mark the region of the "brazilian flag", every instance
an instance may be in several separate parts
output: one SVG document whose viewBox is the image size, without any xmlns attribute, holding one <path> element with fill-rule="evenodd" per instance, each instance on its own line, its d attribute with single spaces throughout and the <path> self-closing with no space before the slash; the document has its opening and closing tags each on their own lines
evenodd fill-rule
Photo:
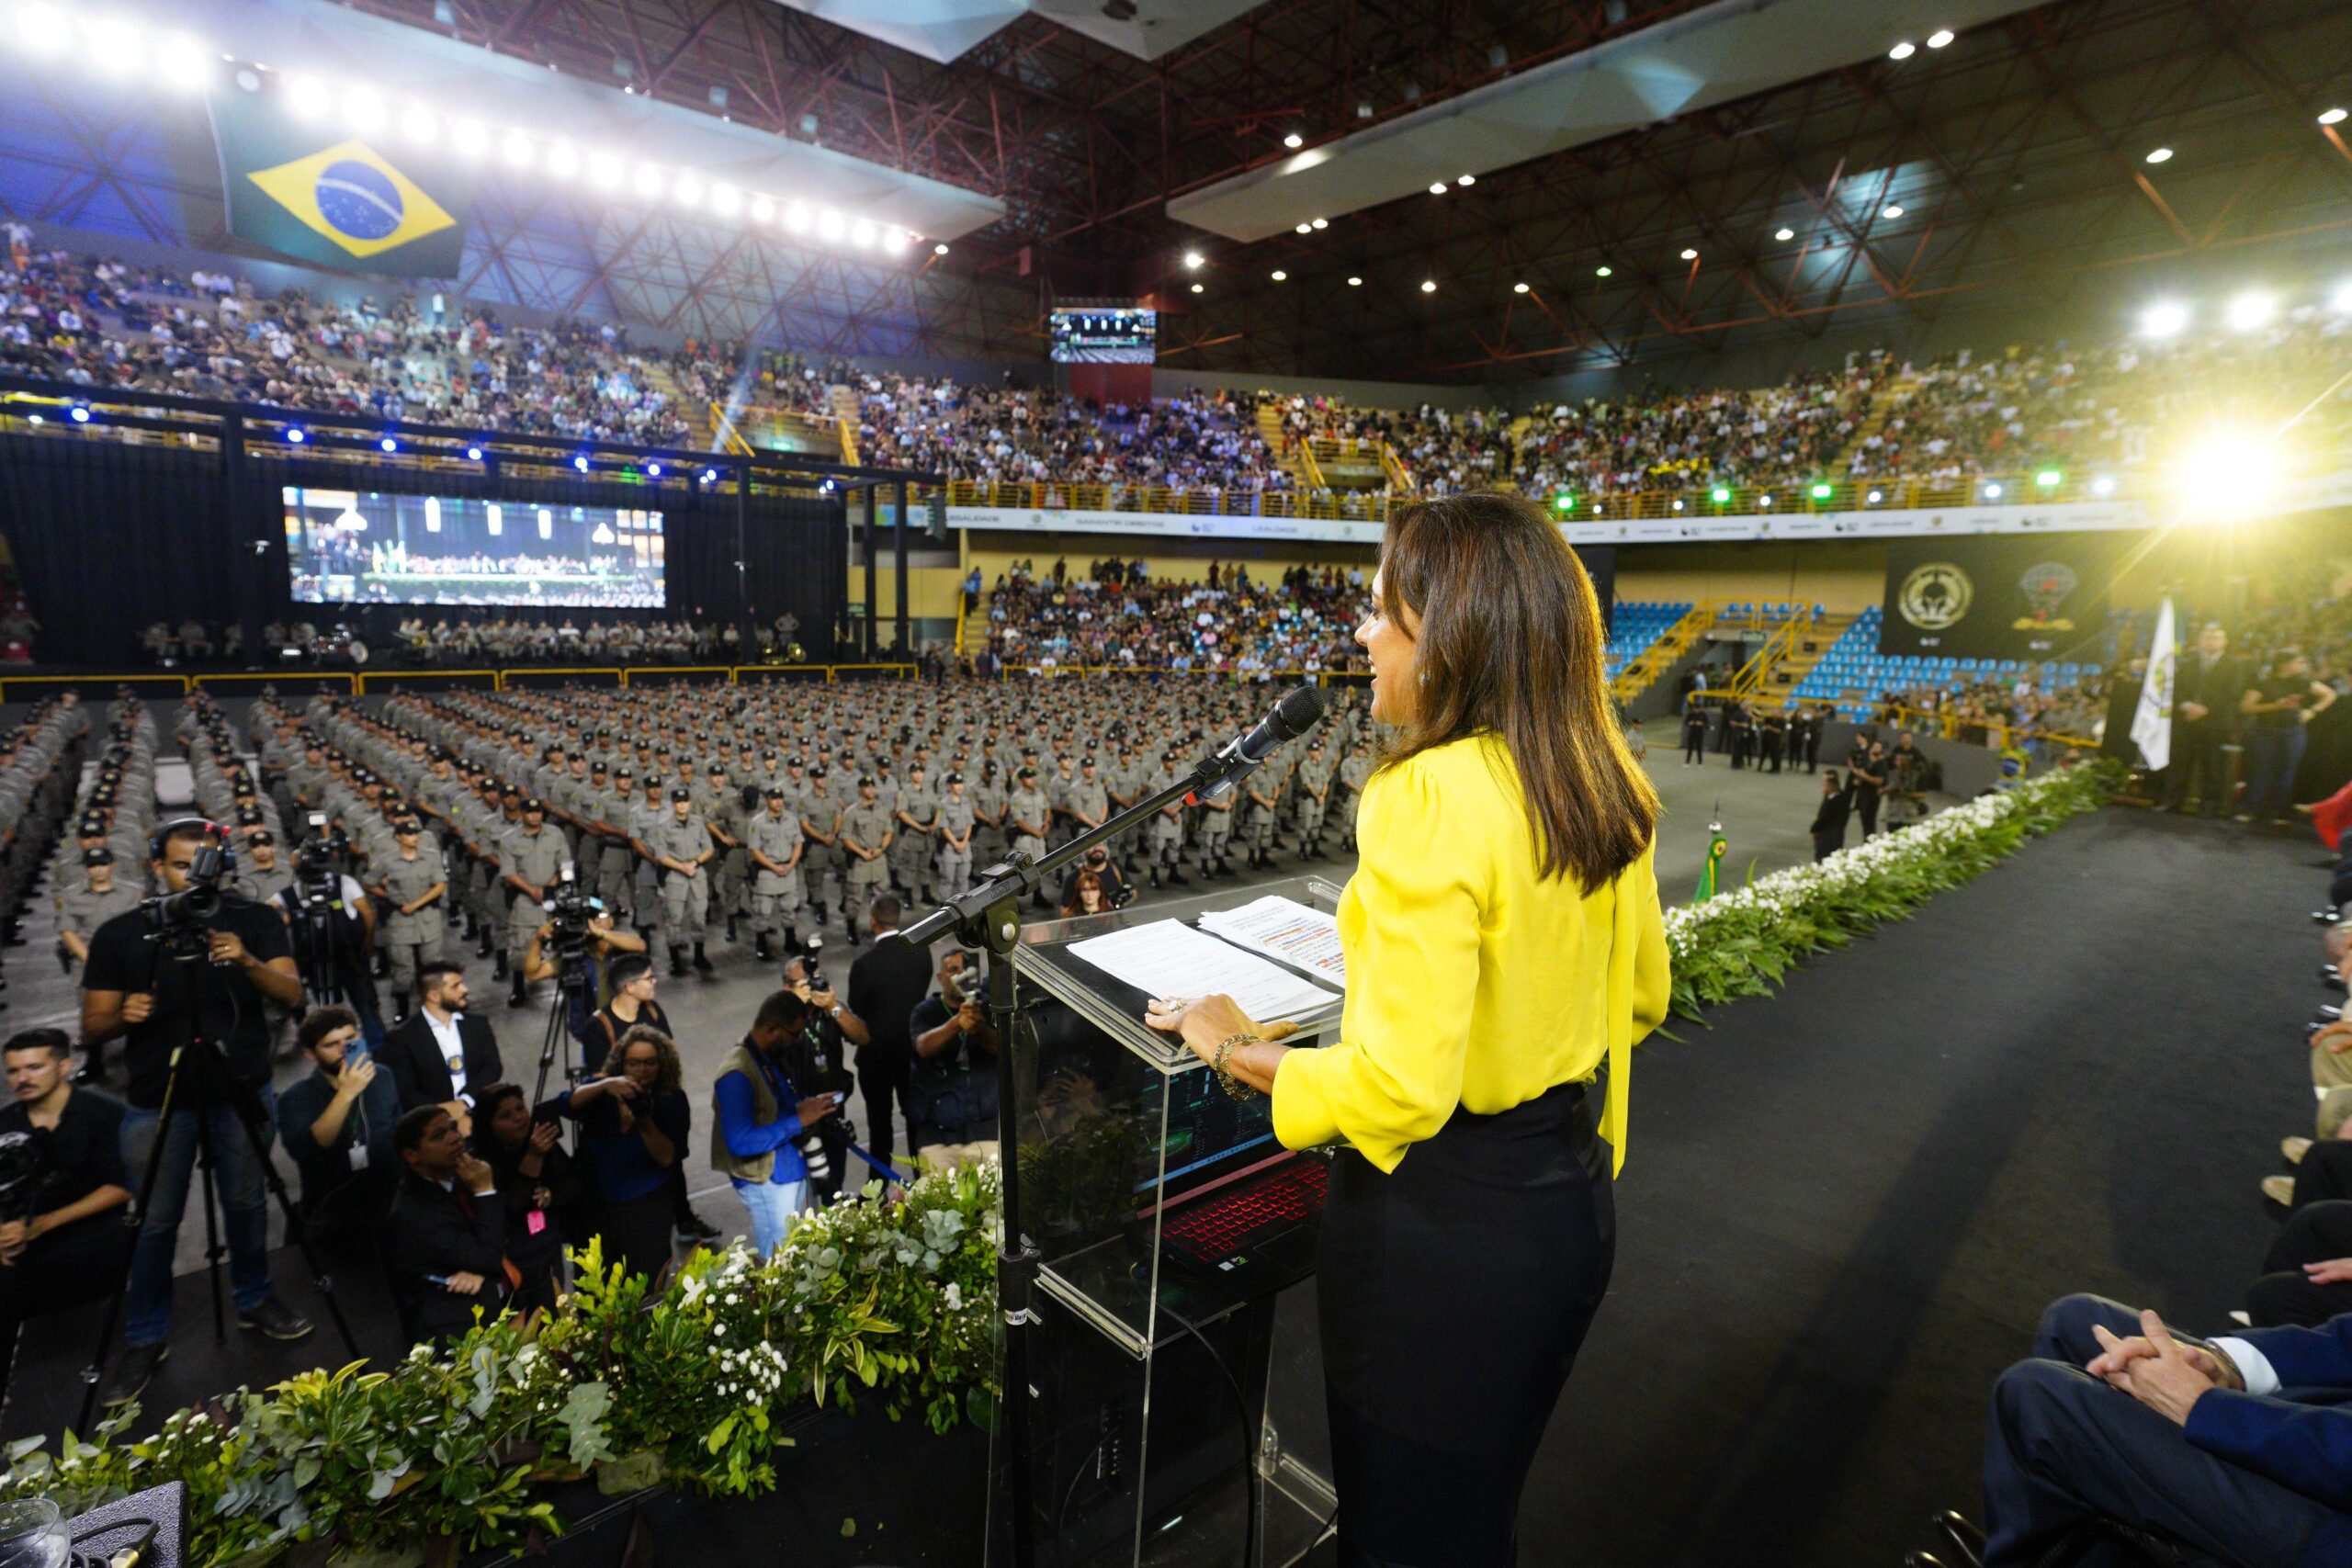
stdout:
<svg viewBox="0 0 2352 1568">
<path fill-rule="evenodd" d="M 1709 826 L 1710 840 L 1707 856 L 1693 897 L 1693 903 L 1707 901 L 1720 892 L 1720 866 L 1728 845 L 1720 822 L 1712 822 Z"/>
<path fill-rule="evenodd" d="M 352 272 L 449 279 L 459 274 L 473 186 L 469 174 L 440 158 L 394 161 L 372 140 L 333 124 L 306 124 L 287 112 L 277 94 L 245 92 L 232 85 L 214 89 L 209 105 L 222 168 L 231 233 L 298 261 Z"/>
</svg>

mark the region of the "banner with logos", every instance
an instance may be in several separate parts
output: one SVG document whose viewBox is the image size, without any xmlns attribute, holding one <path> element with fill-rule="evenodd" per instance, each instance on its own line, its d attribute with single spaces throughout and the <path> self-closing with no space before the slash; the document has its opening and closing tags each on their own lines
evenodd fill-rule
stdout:
<svg viewBox="0 0 2352 1568">
<path fill-rule="evenodd" d="M 1891 655 L 1933 655 L 2032 660 L 2073 658 L 2095 649 L 2109 620 L 2109 601 L 2124 542 L 2109 534 L 2052 534 L 2041 536 L 1894 540 L 1889 543 L 1880 651 Z"/>
</svg>

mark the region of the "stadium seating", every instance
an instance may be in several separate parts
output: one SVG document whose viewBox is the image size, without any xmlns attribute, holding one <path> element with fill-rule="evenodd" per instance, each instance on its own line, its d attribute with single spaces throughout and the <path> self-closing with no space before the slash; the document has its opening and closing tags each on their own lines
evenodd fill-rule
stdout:
<svg viewBox="0 0 2352 1568">
<path fill-rule="evenodd" d="M 1606 653 L 1606 673 L 1612 681 L 1626 666 L 1654 646 L 1665 632 L 1691 610 L 1689 603 L 1623 602 L 1614 604 L 1611 631 Z"/>
<path fill-rule="evenodd" d="M 1978 684 L 2013 685 L 2024 671 L 2034 670 L 2039 691 L 2053 694 L 2072 686 L 2097 667 L 2071 661 L 2055 661 L 2034 665 L 2011 660 L 1882 654 L 1878 649 L 1883 611 L 1871 605 L 1847 628 L 1792 694 L 1799 703 L 1830 702 L 1842 717 L 1860 722 L 1880 708 L 1883 694 L 1890 692 L 1953 691 Z"/>
</svg>

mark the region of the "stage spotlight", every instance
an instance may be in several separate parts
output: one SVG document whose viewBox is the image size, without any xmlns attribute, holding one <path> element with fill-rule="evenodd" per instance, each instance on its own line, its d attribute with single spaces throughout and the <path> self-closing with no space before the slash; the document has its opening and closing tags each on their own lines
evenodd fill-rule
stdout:
<svg viewBox="0 0 2352 1568">
<path fill-rule="evenodd" d="M 2179 498 L 2200 516 L 2242 517 L 2260 511 L 2277 493 L 2284 457 L 2276 441 L 2240 428 L 2215 431 L 2191 444 L 2178 462 L 2176 479 Z"/>
<path fill-rule="evenodd" d="M 2186 328 L 2189 320 L 2189 311 L 2186 306 L 2172 300 L 2151 305 L 2143 312 L 2141 324 L 2143 335 L 2160 339 L 2175 336 Z"/>
<path fill-rule="evenodd" d="M 850 226 L 850 238 L 853 244 L 860 248 L 872 248 L 876 237 L 875 227 L 869 220 L 858 220 Z"/>
<path fill-rule="evenodd" d="M 1575 505 L 1575 498 L 1568 494 L 1561 494 L 1555 497 L 1555 510 L 1564 513 L 1573 512 Z"/>
<path fill-rule="evenodd" d="M 2256 330 L 2267 323 L 2275 315 L 2276 302 L 2274 297 L 2260 291 L 2248 291 L 2233 299 L 2227 307 L 2226 321 L 2232 328 L 2241 331 Z"/>
<path fill-rule="evenodd" d="M 306 433 L 300 427 L 289 427 L 286 433 L 286 438 L 288 444 L 295 445 L 302 445 L 307 439 Z"/>
<path fill-rule="evenodd" d="M 1833 493 L 1833 486 L 1827 483 L 1815 483 L 1811 488 L 1811 496 L 1817 501 L 1829 499 Z"/>
<path fill-rule="evenodd" d="M 91 417 L 90 411 L 85 407 L 78 404 L 71 407 L 69 411 L 69 417 L 74 423 L 87 423 Z"/>
<path fill-rule="evenodd" d="M 2057 469 L 2045 469 L 2037 473 L 2035 480 L 2037 487 L 2043 489 L 2054 489 L 2063 483 L 2063 474 Z"/>
<path fill-rule="evenodd" d="M 712 211 L 722 218 L 733 218 L 741 212 L 742 204 L 741 192 L 733 186 L 724 183 L 717 183 L 710 186 L 709 197 Z"/>
<path fill-rule="evenodd" d="M 1883 216 L 1888 220 L 1894 220 L 1901 218 L 1905 214 L 1905 209 L 1898 204 L 1890 204 L 1883 209 Z"/>
<path fill-rule="evenodd" d="M 423 105 L 413 104 L 403 109 L 400 121 L 401 131 L 408 140 L 421 144 L 429 143 L 437 136 L 439 127 L 437 118 L 432 109 Z"/>
<path fill-rule="evenodd" d="M 536 146 L 528 136 L 518 130 L 509 130 L 503 139 L 501 150 L 503 160 L 509 166 L 519 169 L 528 168 L 536 158 Z"/>
<path fill-rule="evenodd" d="M 387 118 L 387 110 L 380 97 L 368 89 L 356 87 L 346 93 L 342 101 L 343 118 L 348 125 L 364 135 L 372 134 L 383 128 Z"/>
<path fill-rule="evenodd" d="M 1425 293 L 1433 293 L 1438 287 L 1434 279 L 1424 279 L 1420 285 L 1420 290 Z"/>
<path fill-rule="evenodd" d="M 1530 292 L 1530 285 L 1522 281 L 1514 284 L 1513 291 L 1517 294 L 1525 294 Z"/>
<path fill-rule="evenodd" d="M 1300 133 L 1294 131 L 1285 135 L 1283 139 L 1283 144 L 1287 149 L 1296 150 L 1304 145 L 1304 138 Z"/>
<path fill-rule="evenodd" d="M 478 446 L 469 446 L 467 449 L 467 456 L 469 459 L 477 462 L 481 461 L 483 457 L 482 448 Z"/>
<path fill-rule="evenodd" d="M 1680 498 L 1672 501 L 1671 507 L 1673 511 L 1679 513 L 1685 509 L 1685 503 Z"/>
<path fill-rule="evenodd" d="M 85 60 L 99 75 L 119 79 L 130 75 L 141 68 L 143 52 L 140 37 L 128 23 L 117 18 L 101 17 L 87 19 L 82 24 Z"/>
<path fill-rule="evenodd" d="M 2150 164 L 2160 164 L 2169 161 L 2174 155 L 2173 149 L 2160 146 L 2149 152 L 2143 160 Z"/>
<path fill-rule="evenodd" d="M 1890 58 L 1898 62 L 1906 60 L 1917 52 L 1917 45 L 1907 40 L 1904 40 L 1894 45 L 1889 51 Z"/>
<path fill-rule="evenodd" d="M 1317 217 L 1311 220 L 1311 228 L 1317 231 L 1321 231 L 1327 229 L 1329 225 L 1328 218 Z"/>
<path fill-rule="evenodd" d="M 1272 271 L 1270 275 L 1272 281 L 1279 283 L 1287 280 L 1287 272 L 1278 268 Z"/>
<path fill-rule="evenodd" d="M 1436 196 L 1442 196 L 1447 193 L 1449 187 L 1442 181 L 1432 183 L 1430 188 L 1430 193 Z"/>
<path fill-rule="evenodd" d="M 1784 226 L 1776 231 L 1774 237 L 1777 241 L 1785 243 L 1793 240 L 1795 236 L 1793 229 Z"/>
<path fill-rule="evenodd" d="M 905 231 L 893 227 L 883 229 L 882 241 L 886 252 L 894 254 L 901 254 L 907 249 L 910 237 Z"/>
<path fill-rule="evenodd" d="M 607 189 L 617 189 L 626 178 L 625 165 L 617 156 L 607 152 L 597 152 L 590 155 L 587 161 L 587 172 L 592 182 L 601 187 Z"/>
<path fill-rule="evenodd" d="M 1476 181 L 1475 175 L 1465 173 L 1456 178 L 1455 183 L 1457 186 L 1465 187 L 1475 185 Z"/>
<path fill-rule="evenodd" d="M 2117 488 L 2116 480 L 2110 476 L 2100 476 L 2094 479 L 2091 487 L 2095 494 L 2103 498 L 2112 495 Z"/>
<path fill-rule="evenodd" d="M 331 106 L 331 94 L 323 82 L 312 77 L 288 77 L 284 84 L 284 100 L 287 110 L 296 118 L 306 121 L 314 120 L 323 116 Z"/>
<path fill-rule="evenodd" d="M 1883 501 L 1883 491 L 1876 489 L 1871 489 L 1866 494 L 1866 504 L 1877 504 Z"/>
<path fill-rule="evenodd" d="M 1199 283 L 1193 283 L 1190 288 L 1190 291 L 1195 294 L 1199 294 L 1204 292 L 1204 286 Z"/>
<path fill-rule="evenodd" d="M 667 178 L 663 170 L 656 164 L 640 164 L 633 176 L 632 188 L 635 194 L 642 197 L 652 198 L 660 196 L 667 184 Z"/>
<path fill-rule="evenodd" d="M 588 457 L 583 455 L 577 455 L 571 462 L 576 470 L 583 473 L 587 471 L 590 466 Z"/>
<path fill-rule="evenodd" d="M 704 483 L 715 483 L 718 477 L 718 472 L 715 468 L 707 468 L 701 477 Z"/>
<path fill-rule="evenodd" d="M 1699 252 L 1694 248 L 1686 248 L 1679 253 L 1679 259 L 1688 262 L 1695 262 L 1699 256 Z"/>
<path fill-rule="evenodd" d="M 1604 279 L 1613 276 L 1613 268 L 1606 265 L 1597 266 L 1595 276 Z"/>
<path fill-rule="evenodd" d="M 60 9 L 40 0 L 18 8 L 14 31 L 14 41 L 28 52 L 42 59 L 62 54 L 70 41 L 67 17 Z"/>
<path fill-rule="evenodd" d="M 209 51 L 199 40 L 183 31 L 167 35 L 158 42 L 155 51 L 155 66 L 157 73 L 166 86 L 175 91 L 199 91 L 209 83 L 216 51 Z"/>
<path fill-rule="evenodd" d="M 2327 109 L 2317 117 L 2317 122 L 2323 126 L 2333 126 L 2343 122 L 2347 117 L 2347 109 L 2339 107 Z"/>
<path fill-rule="evenodd" d="M 649 477 L 658 479 L 662 476 L 663 470 L 661 463 L 657 461 L 651 461 L 647 464 L 646 470 Z"/>
<path fill-rule="evenodd" d="M 783 220 L 786 228 L 795 232 L 805 232 L 810 228 L 812 220 L 811 210 L 803 203 L 795 201 L 788 204 L 784 210 Z"/>
<path fill-rule="evenodd" d="M 1715 487 L 1711 493 L 1713 501 L 1719 505 L 1727 504 L 1731 499 L 1732 491 L 1726 487 Z"/>
<path fill-rule="evenodd" d="M 27 415 L 28 423 L 38 427 L 45 423 L 45 417 L 38 413 Z"/>
<path fill-rule="evenodd" d="M 582 158 L 577 149 L 569 141 L 558 141 L 548 145 L 542 164 L 547 173 L 556 179 L 568 181 L 578 174 L 582 165 Z"/>
<path fill-rule="evenodd" d="M 380 449 L 387 454 L 395 453 L 398 449 L 398 441 L 393 437 L 387 435 L 380 438 L 379 444 Z"/>
<path fill-rule="evenodd" d="M 1196 270 L 1204 265 L 1204 258 L 1198 252 L 1187 252 L 1183 258 L 1183 265 L 1189 269 Z"/>
<path fill-rule="evenodd" d="M 1772 505 L 1773 498 L 1769 492 L 1758 497 L 1758 505 L 1763 508 L 1768 509 Z"/>
<path fill-rule="evenodd" d="M 682 173 L 671 187 L 672 197 L 680 206 L 690 209 L 699 206 L 705 194 L 705 188 L 700 179 L 691 173 Z"/>
<path fill-rule="evenodd" d="M 763 195 L 756 195 L 752 197 L 748 207 L 749 215 L 754 222 L 764 225 L 771 222 L 776 215 L 775 204 L 771 198 Z"/>
<path fill-rule="evenodd" d="M 1311 223 L 1303 221 L 1295 226 L 1295 232 L 1303 235 L 1310 234 L 1313 231 Z"/>
<path fill-rule="evenodd" d="M 825 240 L 838 242 L 842 238 L 846 231 L 846 221 L 841 213 L 831 209 L 821 209 L 818 215 L 817 227 L 820 236 Z"/>
<path fill-rule="evenodd" d="M 1947 46 L 1954 40 L 1955 34 L 1949 28 L 1939 29 L 1929 36 L 1926 41 L 1927 47 L 1932 50 L 1939 50 Z"/>
<path fill-rule="evenodd" d="M 1999 500 L 2004 492 L 2004 487 L 1996 481 L 1985 483 L 1983 488 L 1983 496 L 1988 500 Z"/>
<path fill-rule="evenodd" d="M 1351 288 L 1362 287 L 1363 279 L 1359 276 L 1350 276 L 1346 280 L 1348 286 Z"/>
<path fill-rule="evenodd" d="M 451 128 L 451 145 L 459 154 L 470 158 L 480 157 L 487 152 L 490 142 L 490 134 L 487 127 L 478 119 L 467 118 L 457 120 Z"/>
</svg>

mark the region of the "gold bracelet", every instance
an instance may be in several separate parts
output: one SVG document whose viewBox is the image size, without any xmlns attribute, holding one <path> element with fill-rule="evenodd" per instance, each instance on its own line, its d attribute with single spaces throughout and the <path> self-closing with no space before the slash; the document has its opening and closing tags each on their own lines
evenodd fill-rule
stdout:
<svg viewBox="0 0 2352 1568">
<path fill-rule="evenodd" d="M 1238 1079 L 1231 1071 L 1229 1062 L 1232 1052 L 1241 1044 L 1263 1043 L 1262 1037 L 1243 1031 L 1228 1036 L 1218 1044 L 1213 1055 L 1212 1068 L 1225 1090 L 1232 1098 L 1241 1100 L 1256 1091 L 1250 1086 Z"/>
</svg>

